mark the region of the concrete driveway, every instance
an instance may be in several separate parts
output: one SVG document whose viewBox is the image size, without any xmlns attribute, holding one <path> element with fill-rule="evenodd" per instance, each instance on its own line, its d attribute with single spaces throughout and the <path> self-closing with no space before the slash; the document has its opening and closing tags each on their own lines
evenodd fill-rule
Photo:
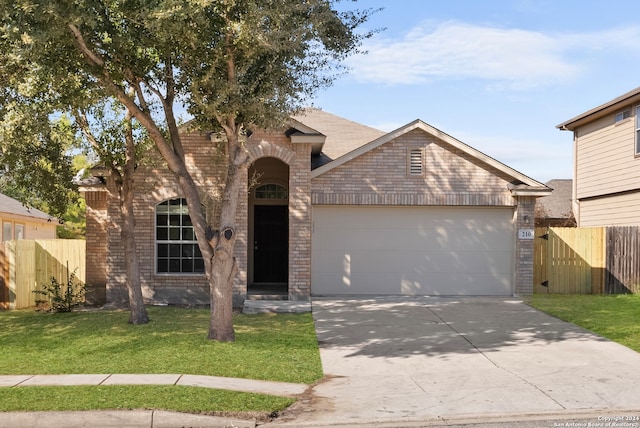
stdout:
<svg viewBox="0 0 640 428">
<path fill-rule="evenodd" d="M 312 303 L 323 367 L 328 378 L 314 388 L 313 398 L 301 404 L 292 425 L 333 425 L 353 423 L 440 420 L 474 417 L 577 413 L 587 410 L 603 416 L 616 416 L 623 410 L 640 410 L 640 354 L 581 329 L 535 310 L 514 298 L 495 298 L 380 297 L 376 298 L 315 298 Z"/>
</svg>

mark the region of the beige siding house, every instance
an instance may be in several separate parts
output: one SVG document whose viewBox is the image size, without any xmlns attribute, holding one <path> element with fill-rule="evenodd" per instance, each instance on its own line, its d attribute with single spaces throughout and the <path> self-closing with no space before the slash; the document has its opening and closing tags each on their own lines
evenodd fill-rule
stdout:
<svg viewBox="0 0 640 428">
<path fill-rule="evenodd" d="M 626 225 L 640 225 L 640 195 L 640 87 L 558 125 L 558 129 L 572 131 L 574 136 L 574 183 L 573 187 L 574 213 L 579 227 Z"/>
<path fill-rule="evenodd" d="M 536 198 L 550 194 L 551 189 L 417 119 L 389 134 L 318 110 L 310 110 L 291 119 L 288 127 L 281 130 L 253 130 L 246 144 L 251 160 L 239 206 L 236 256 L 240 269 L 234 286 L 235 304 L 240 305 L 247 298 L 309 299 L 312 295 L 505 295 L 532 293 L 534 207 Z M 148 302 L 203 304 L 209 303 L 203 267 L 179 186 L 160 159 L 147 161 L 137 169 L 135 206 L 144 295 Z M 118 206 L 109 178 L 83 188 L 87 197 L 87 269 L 89 286 L 105 290 L 107 300 L 113 302 L 126 299 L 124 258 L 119 236 Z M 199 182 L 212 189 L 218 189 L 215 145 L 209 133 L 192 133 L 184 135 L 184 144 L 191 170 Z"/>
<path fill-rule="evenodd" d="M 31 240 L 40 239 L 56 239 L 56 234 L 57 220 L 45 213 L 34 208 L 29 208 L 25 206 L 20 202 L 3 194 L 0 194 L 0 223 L 3 227 L 0 231 L 0 241 L 6 241 L 18 239 L 27 239 Z"/>
</svg>

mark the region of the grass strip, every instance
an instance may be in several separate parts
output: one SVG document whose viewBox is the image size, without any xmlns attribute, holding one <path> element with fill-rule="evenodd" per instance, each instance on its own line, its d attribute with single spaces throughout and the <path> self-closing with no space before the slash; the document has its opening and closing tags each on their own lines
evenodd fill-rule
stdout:
<svg viewBox="0 0 640 428">
<path fill-rule="evenodd" d="M 534 294 L 530 302 L 533 307 L 565 321 L 570 322 L 632 349 L 640 352 L 640 307 L 640 295 L 560 295 Z"/>
<path fill-rule="evenodd" d="M 282 410 L 292 404 L 295 400 L 283 397 L 183 386 L 75 386 L 53 387 L 24 387 L 0 388 L 0 411 L 57 411 L 102 410 L 159 409 L 180 412 L 210 414 L 241 413 L 264 413 L 268 414 Z"/>
</svg>

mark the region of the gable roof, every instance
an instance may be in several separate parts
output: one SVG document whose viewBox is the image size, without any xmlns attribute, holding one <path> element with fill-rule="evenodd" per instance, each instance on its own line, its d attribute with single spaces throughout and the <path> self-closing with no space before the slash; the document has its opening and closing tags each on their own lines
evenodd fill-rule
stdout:
<svg viewBox="0 0 640 428">
<path fill-rule="evenodd" d="M 308 128 L 326 137 L 322 152 L 329 160 L 334 160 L 377 138 L 382 136 L 386 133 L 374 128 L 351 121 L 315 108 L 309 108 L 296 115 L 292 116 L 294 128 L 298 124 Z M 309 130 L 299 129 L 304 132 L 309 134 Z"/>
<path fill-rule="evenodd" d="M 640 101 L 640 86 L 599 106 L 585 112 L 556 126 L 559 130 L 575 130 L 577 127 L 611 113 L 627 104 L 632 104 Z"/>
<path fill-rule="evenodd" d="M 311 172 L 311 177 L 314 178 L 331 170 L 384 144 L 410 132 L 417 129 L 421 130 L 439 139 L 485 164 L 492 167 L 513 179 L 514 188 L 523 185 L 527 188 L 536 188 L 546 193 L 552 191 L 547 186 L 517 171 L 481 152 L 418 119 L 410 123 L 363 145 L 316 169 Z"/>
<path fill-rule="evenodd" d="M 35 220 L 40 220 L 48 222 L 53 218 L 44 212 L 34 208 L 28 208 L 21 202 L 10 197 L 0 193 L 0 213 L 12 214 L 18 216 L 29 217 Z"/>
</svg>

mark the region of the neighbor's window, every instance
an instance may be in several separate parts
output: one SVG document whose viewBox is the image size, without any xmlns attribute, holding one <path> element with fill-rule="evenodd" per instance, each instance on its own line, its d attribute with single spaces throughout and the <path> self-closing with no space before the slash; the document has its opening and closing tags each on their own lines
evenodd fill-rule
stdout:
<svg viewBox="0 0 640 428">
<path fill-rule="evenodd" d="M 630 110 L 626 110 L 616 114 L 615 119 L 615 121 L 616 123 L 628 118 L 631 116 Z"/>
<path fill-rule="evenodd" d="M 423 151 L 421 147 L 417 149 L 411 149 L 409 152 L 408 167 L 409 165 L 409 175 L 414 176 L 423 176 Z"/>
<path fill-rule="evenodd" d="M 11 222 L 4 222 L 3 225 L 3 240 L 5 241 L 9 241 L 13 239 L 13 233 L 12 235 L 13 230 L 13 226 Z"/>
<path fill-rule="evenodd" d="M 286 200 L 288 196 L 288 191 L 286 187 L 276 184 L 267 184 L 259 186 L 255 190 L 255 199 L 273 199 Z"/>
<path fill-rule="evenodd" d="M 25 239 L 25 226 L 21 224 L 16 223 L 15 226 L 15 239 L 19 240 L 24 239 Z"/>
<path fill-rule="evenodd" d="M 635 151 L 636 155 L 640 155 L 640 106 L 636 106 L 636 124 L 635 129 L 636 127 L 635 136 Z"/>
<path fill-rule="evenodd" d="M 204 273 L 204 262 L 196 240 L 194 229 L 189 216 L 186 199 L 172 199 L 161 203 L 156 206 L 156 237 L 157 273 Z"/>
</svg>

